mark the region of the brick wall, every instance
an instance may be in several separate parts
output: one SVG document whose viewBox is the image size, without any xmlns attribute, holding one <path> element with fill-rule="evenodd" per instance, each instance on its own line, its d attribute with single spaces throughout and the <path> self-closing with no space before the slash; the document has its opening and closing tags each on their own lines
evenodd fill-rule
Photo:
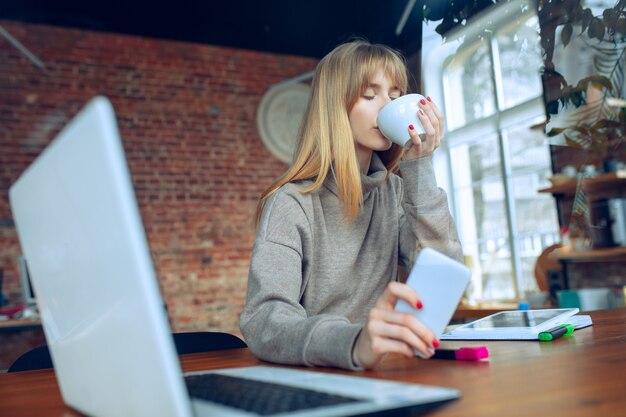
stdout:
<svg viewBox="0 0 626 417">
<path fill-rule="evenodd" d="M 115 107 L 144 223 L 172 325 L 175 331 L 218 330 L 239 334 L 238 319 L 245 297 L 249 256 L 254 237 L 253 218 L 258 197 L 264 188 L 287 168 L 266 150 L 256 130 L 256 110 L 262 96 L 270 85 L 313 69 L 317 61 L 308 58 L 276 55 L 244 50 L 4 21 L 1 25 L 46 64 L 46 71 L 39 69 L 6 41 L 0 38 L 0 268 L 4 269 L 4 294 L 14 303 L 19 302 L 20 294 L 16 258 L 20 251 L 8 204 L 8 188 L 24 169 L 89 98 L 97 94 L 107 95 Z"/>
</svg>

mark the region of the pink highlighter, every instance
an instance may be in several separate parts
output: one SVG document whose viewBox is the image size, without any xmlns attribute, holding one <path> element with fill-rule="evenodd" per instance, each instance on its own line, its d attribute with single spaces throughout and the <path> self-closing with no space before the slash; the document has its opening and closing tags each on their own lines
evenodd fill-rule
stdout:
<svg viewBox="0 0 626 417">
<path fill-rule="evenodd" d="M 476 361 L 490 357 L 486 346 L 479 346 L 477 347 L 464 347 L 457 349 L 436 349 L 434 354 L 430 359 L 446 359 L 466 361 Z"/>
</svg>

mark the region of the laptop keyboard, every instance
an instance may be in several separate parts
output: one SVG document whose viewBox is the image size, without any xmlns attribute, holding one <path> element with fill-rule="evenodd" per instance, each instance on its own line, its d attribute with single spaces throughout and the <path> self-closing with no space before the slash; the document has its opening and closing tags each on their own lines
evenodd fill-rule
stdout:
<svg viewBox="0 0 626 417">
<path fill-rule="evenodd" d="M 273 383 L 218 374 L 210 373 L 209 374 L 193 375 L 185 377 L 186 384 L 191 397 L 193 397 L 265 416 L 346 403 L 362 402 L 362 400 L 306 389 Z"/>
</svg>

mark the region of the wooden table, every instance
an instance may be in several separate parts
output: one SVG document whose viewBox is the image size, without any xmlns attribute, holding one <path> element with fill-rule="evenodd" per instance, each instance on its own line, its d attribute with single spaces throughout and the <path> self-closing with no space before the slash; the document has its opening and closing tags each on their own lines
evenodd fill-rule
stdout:
<svg viewBox="0 0 626 417">
<path fill-rule="evenodd" d="M 470 416 L 493 417 L 516 416 L 569 416 L 626 416 L 626 308 L 591 312 L 594 323 L 593 327 L 577 330 L 572 337 L 558 339 L 552 342 L 519 341 L 443 342 L 445 348 L 485 344 L 490 349 L 490 361 L 474 362 L 410 359 L 390 355 L 377 370 L 356 373 L 371 377 L 453 387 L 462 391 L 462 398 L 448 403 L 429 412 L 427 416 Z M 80 416 L 63 404 L 53 372 L 49 370 L 0 375 L 0 416 L 15 417 Z M 260 364 L 247 349 L 239 349 L 181 356 L 184 371 Z M 346 372 L 332 369 L 322 369 L 329 372 Z"/>
</svg>

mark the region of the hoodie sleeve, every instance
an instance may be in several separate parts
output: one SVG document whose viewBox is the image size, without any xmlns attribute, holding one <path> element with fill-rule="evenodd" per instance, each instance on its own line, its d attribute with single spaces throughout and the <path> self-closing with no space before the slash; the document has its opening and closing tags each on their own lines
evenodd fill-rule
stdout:
<svg viewBox="0 0 626 417">
<path fill-rule="evenodd" d="M 450 212 L 446 192 L 437 186 L 431 156 L 400 162 L 399 167 L 402 175 L 403 189 L 401 196 L 401 204 L 399 240 L 400 263 L 409 271 L 418 251 L 424 247 L 430 247 L 458 261 L 463 263 L 463 256 L 456 226 Z"/>
</svg>

